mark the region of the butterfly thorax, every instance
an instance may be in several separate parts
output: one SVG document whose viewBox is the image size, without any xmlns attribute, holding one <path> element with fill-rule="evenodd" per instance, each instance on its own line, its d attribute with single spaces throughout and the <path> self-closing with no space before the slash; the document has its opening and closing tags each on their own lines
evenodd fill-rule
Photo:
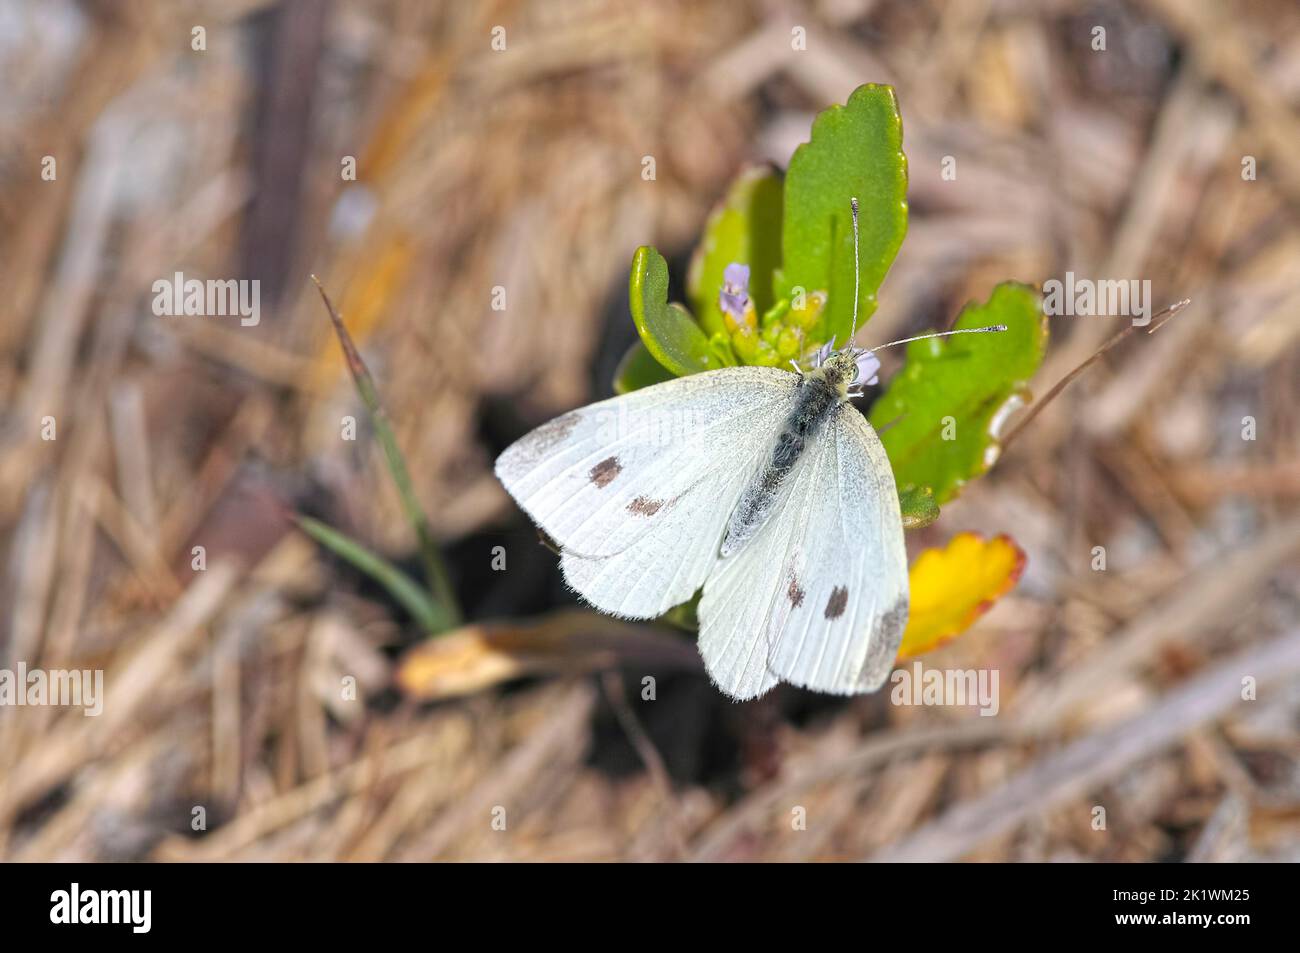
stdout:
<svg viewBox="0 0 1300 953">
<path fill-rule="evenodd" d="M 849 387 L 856 382 L 859 371 L 857 360 L 858 351 L 849 348 L 832 353 L 821 366 L 804 374 L 806 380 L 820 379 L 835 392 L 840 400 L 846 399 Z"/>
<path fill-rule="evenodd" d="M 747 485 L 730 517 L 720 548 L 720 555 L 725 558 L 735 553 L 756 534 L 770 515 L 778 496 L 778 491 L 809 443 L 818 433 L 847 396 L 848 388 L 854 381 L 857 371 L 852 354 L 846 351 L 833 354 L 818 368 L 801 373 L 794 383 L 794 401 L 765 463 Z"/>
</svg>

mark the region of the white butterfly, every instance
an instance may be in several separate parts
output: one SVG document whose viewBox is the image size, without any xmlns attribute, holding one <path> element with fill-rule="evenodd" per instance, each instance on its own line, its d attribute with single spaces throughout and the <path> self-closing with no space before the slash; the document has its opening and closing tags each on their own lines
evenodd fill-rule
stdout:
<svg viewBox="0 0 1300 953">
<path fill-rule="evenodd" d="M 850 694 L 878 689 L 892 668 L 908 617 L 908 569 L 899 502 L 891 466 L 878 435 L 850 401 L 859 385 L 874 382 L 879 363 L 871 352 L 850 346 L 833 351 L 833 342 L 818 351 L 811 371 L 752 366 L 723 368 L 676 379 L 581 408 L 544 424 L 509 447 L 496 461 L 496 475 L 518 503 L 560 547 L 564 580 L 587 601 L 608 614 L 631 619 L 653 619 L 704 589 L 698 608 L 699 648 L 711 679 L 734 700 L 757 698 L 780 681 L 829 693 Z"/>
</svg>

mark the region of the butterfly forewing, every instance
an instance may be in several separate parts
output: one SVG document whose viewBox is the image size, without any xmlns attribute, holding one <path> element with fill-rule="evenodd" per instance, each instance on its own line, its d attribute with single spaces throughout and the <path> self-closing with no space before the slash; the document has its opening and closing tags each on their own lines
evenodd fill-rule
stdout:
<svg viewBox="0 0 1300 953">
<path fill-rule="evenodd" d="M 862 415 L 847 403 L 838 408 L 817 441 L 817 493 L 805 502 L 792 501 L 804 521 L 788 548 L 784 564 L 785 590 L 769 620 L 766 638 L 769 648 L 768 665 L 781 680 L 820 691 L 847 694 L 877 689 L 892 669 L 908 616 L 908 569 L 897 491 L 883 444 Z"/>
<path fill-rule="evenodd" d="M 776 432 L 796 379 L 792 374 L 766 367 L 727 368 L 682 378 L 585 407 L 542 426 L 508 448 L 497 461 L 497 474 L 507 489 L 563 551 L 562 563 L 568 583 L 597 608 L 630 618 L 648 618 L 690 598 L 712 569 L 725 520 Z"/>
<path fill-rule="evenodd" d="M 799 508 L 817 495 L 818 443 L 811 444 L 777 491 L 770 518 L 736 553 L 719 562 L 714 573 L 707 579 L 698 609 L 700 624 L 699 648 L 710 678 L 726 694 L 740 701 L 757 697 L 774 686 L 779 679 L 769 664 L 769 619 L 773 611 L 779 611 L 784 569 L 790 546 L 800 531 L 800 515 L 794 515 Z"/>
<path fill-rule="evenodd" d="M 642 535 L 622 552 L 606 557 L 588 558 L 566 550 L 561 554 L 561 565 L 567 584 L 600 610 L 626 618 L 654 618 L 676 605 L 689 601 L 710 574 L 718 557 L 718 543 L 725 528 L 728 500 L 733 506 L 761 459 L 762 444 L 754 440 L 759 446 L 739 449 L 732 463 L 702 475 L 699 480 L 654 516 Z"/>
<path fill-rule="evenodd" d="M 741 700 L 758 696 L 780 681 L 841 695 L 874 689 L 886 678 L 896 654 L 907 616 L 907 565 L 896 491 L 889 466 L 879 439 L 857 409 L 842 404 L 804 451 L 771 518 L 743 550 L 724 562 L 706 583 L 699 610 L 701 624 L 700 647 L 711 677 L 725 693 Z"/>
</svg>

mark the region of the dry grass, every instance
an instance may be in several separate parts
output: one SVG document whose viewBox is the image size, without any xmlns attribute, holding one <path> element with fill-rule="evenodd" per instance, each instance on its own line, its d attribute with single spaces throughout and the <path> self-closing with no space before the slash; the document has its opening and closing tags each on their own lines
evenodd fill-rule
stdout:
<svg viewBox="0 0 1300 953">
<path fill-rule="evenodd" d="M 107 695 L 100 718 L 58 708 L 0 708 L 0 857 L 7 859 L 808 859 L 909 858 L 1154 860 L 1300 858 L 1300 627 L 1296 587 L 1300 529 L 1300 18 L 1293 2 L 878 2 L 649 4 L 638 2 L 101 3 L 1 4 L 0 80 L 0 402 L 0 667 L 103 668 Z M 613 362 L 633 334 L 620 291 L 637 244 L 683 253 L 732 174 L 748 160 L 786 160 L 815 112 L 868 80 L 898 87 L 911 172 L 912 227 L 867 336 L 876 341 L 943 322 L 1004 277 L 1036 282 L 1064 274 L 1151 278 L 1157 307 L 1190 296 L 1194 304 L 1155 336 L 1133 335 L 1056 400 L 916 546 L 962 529 L 1012 533 L 1030 558 L 1021 586 L 927 665 L 999 670 L 1001 713 L 891 706 L 884 695 L 839 701 L 783 689 L 756 703 L 731 707 L 711 690 L 686 638 L 569 612 L 553 563 L 489 472 L 492 455 L 531 424 L 606 391 Z M 392 603 L 293 529 L 290 511 L 311 512 L 413 567 L 414 539 L 372 439 L 340 440 L 340 417 L 362 415 L 307 273 L 323 277 L 370 363 L 474 625 L 440 649 L 456 664 L 442 701 L 418 705 L 394 688 L 395 657 L 419 639 Z M 262 279 L 261 322 L 153 315 L 151 283 L 174 274 Z M 1091 354 L 1116 326 L 1109 320 L 1058 318 L 1040 392 Z M 658 700 L 640 701 L 643 674 L 658 675 Z M 492 546 L 506 545 L 510 570 L 490 571 Z M 1259 678 L 1258 701 L 1240 700 L 1242 676 Z M 1106 53 L 1089 49 L 1093 24 L 1108 29 Z M 359 181 L 341 181 L 342 157 L 356 156 Z M 489 48 L 494 24 L 507 27 L 507 52 Z M 791 51 L 791 26 L 807 28 L 807 51 Z M 206 26 L 207 51 L 190 51 L 193 25 Z M 1093 546 L 1107 546 L 1107 572 L 1091 571 Z M 943 156 L 957 157 L 957 181 L 940 179 Z M 343 677 L 356 678 L 358 700 L 340 700 Z M 656 181 L 641 179 L 642 156 L 656 156 Z M 507 288 L 507 310 L 491 310 L 493 286 Z M 207 570 L 191 570 L 193 546 L 206 547 Z M 45 155 L 57 158 L 57 179 L 39 177 Z M 1241 440 L 1242 417 L 1256 419 L 1257 440 Z"/>
</svg>

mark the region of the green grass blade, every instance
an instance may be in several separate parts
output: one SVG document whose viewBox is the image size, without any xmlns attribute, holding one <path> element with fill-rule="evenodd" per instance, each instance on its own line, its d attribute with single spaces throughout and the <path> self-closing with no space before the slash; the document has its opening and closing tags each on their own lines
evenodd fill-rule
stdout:
<svg viewBox="0 0 1300 953">
<path fill-rule="evenodd" d="M 437 603 L 424 588 L 387 560 L 345 534 L 311 517 L 295 515 L 294 519 L 302 530 L 323 546 L 380 584 L 427 632 L 434 633 L 444 631 L 453 626 L 448 613 Z"/>
<path fill-rule="evenodd" d="M 433 593 L 448 621 L 444 628 L 457 626 L 463 617 L 439 550 L 433 538 L 428 520 L 417 500 L 406 464 L 381 403 L 373 380 L 342 321 L 315 275 L 311 278 L 316 284 L 326 307 L 357 390 L 368 411 L 407 518 L 415 530 L 426 576 Z"/>
</svg>

